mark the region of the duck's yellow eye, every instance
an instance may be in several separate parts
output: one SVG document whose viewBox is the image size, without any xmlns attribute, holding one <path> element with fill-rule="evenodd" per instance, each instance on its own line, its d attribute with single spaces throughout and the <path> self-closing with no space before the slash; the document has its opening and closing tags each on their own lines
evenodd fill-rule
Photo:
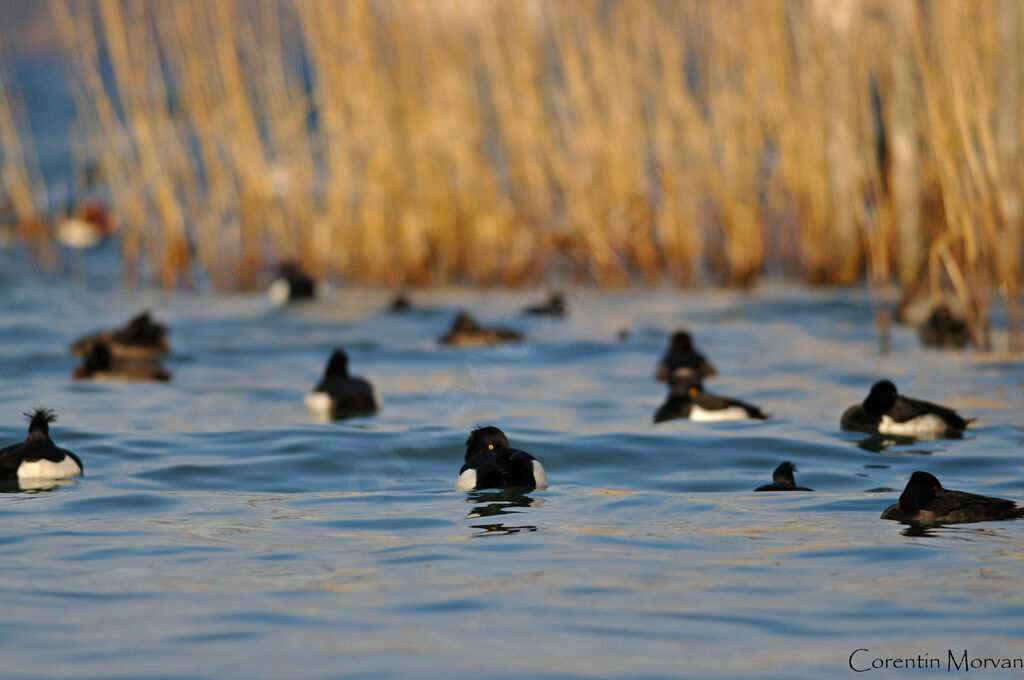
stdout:
<svg viewBox="0 0 1024 680">
<path fill-rule="evenodd" d="M 494 445 L 493 444 L 489 444 L 488 447 L 489 450 L 493 450 L 494 449 Z"/>
<path fill-rule="evenodd" d="M 693 386 L 692 385 L 689 389 L 689 395 L 691 396 L 695 396 L 698 392 L 698 391 L 697 387 Z"/>
</svg>

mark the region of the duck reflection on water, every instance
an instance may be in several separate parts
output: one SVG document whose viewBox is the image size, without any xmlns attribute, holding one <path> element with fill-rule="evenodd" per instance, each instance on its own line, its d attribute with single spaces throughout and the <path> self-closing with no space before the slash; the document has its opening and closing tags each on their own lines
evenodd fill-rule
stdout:
<svg viewBox="0 0 1024 680">
<path fill-rule="evenodd" d="M 857 447 L 869 452 L 882 454 L 891 453 L 904 454 L 931 455 L 935 451 L 931 449 L 904 449 L 894 450 L 894 447 L 903 447 L 912 446 L 923 441 L 933 441 L 939 438 L 914 437 L 899 435 L 893 435 L 874 434 L 857 441 Z"/>
<path fill-rule="evenodd" d="M 474 505 L 466 519 L 484 518 L 518 514 L 522 512 L 519 508 L 539 507 L 542 503 L 542 499 L 533 498 L 524 492 L 511 489 L 504 490 L 471 492 L 467 494 L 466 502 Z M 534 525 L 508 525 L 501 523 L 489 523 L 491 524 L 470 525 L 475 529 L 480 529 L 484 530 L 476 535 L 509 534 L 536 531 L 538 527 Z"/>
</svg>

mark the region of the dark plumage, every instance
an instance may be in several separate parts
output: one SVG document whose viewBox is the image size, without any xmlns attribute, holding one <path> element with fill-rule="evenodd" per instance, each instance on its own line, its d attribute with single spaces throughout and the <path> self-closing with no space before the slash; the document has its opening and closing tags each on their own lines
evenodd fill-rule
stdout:
<svg viewBox="0 0 1024 680">
<path fill-rule="evenodd" d="M 448 333 L 440 338 L 439 342 L 443 345 L 468 346 L 478 346 L 496 344 L 504 342 L 517 342 L 523 340 L 523 335 L 517 331 L 507 328 L 482 326 L 465 311 L 459 310 Z"/>
<path fill-rule="evenodd" d="M 567 313 L 567 308 L 564 296 L 559 291 L 551 294 L 546 302 L 535 306 L 528 306 L 523 308 L 523 313 L 530 315 L 536 315 L 558 317 L 565 317 Z"/>
<path fill-rule="evenodd" d="M 146 310 L 130 320 L 128 324 L 121 328 L 97 332 L 81 338 L 71 345 L 71 354 L 85 357 L 96 344 L 106 344 L 111 354 L 117 358 L 140 360 L 159 358 L 170 353 L 170 347 L 167 337 L 167 330 L 165 326 L 152 320 L 150 311 Z"/>
<path fill-rule="evenodd" d="M 897 503 L 890 506 L 882 513 L 881 518 L 912 524 L 940 524 L 1012 519 L 1024 516 L 1024 508 L 1016 506 L 1013 501 L 943 488 L 936 477 L 927 472 L 914 471 Z"/>
<path fill-rule="evenodd" d="M 89 379 L 110 379 L 130 381 L 170 381 L 171 375 L 156 361 L 140 360 L 116 357 L 107 343 L 101 342 L 92 345 L 83 358 L 82 364 L 75 368 L 72 374 L 72 379 L 76 380 Z"/>
<path fill-rule="evenodd" d="M 459 491 L 493 488 L 506 488 L 543 489 L 547 486 L 545 469 L 532 455 L 522 450 L 510 448 L 505 434 L 498 428 L 490 426 L 473 429 L 466 441 L 465 463 L 460 470 L 460 474 L 454 490 Z"/>
<path fill-rule="evenodd" d="M 413 308 L 411 302 L 408 296 L 403 293 L 397 293 L 392 299 L 388 306 L 388 311 L 395 313 L 400 313 L 408 311 Z"/>
<path fill-rule="evenodd" d="M 316 284 L 313 278 L 303 271 L 297 263 L 287 262 L 281 265 L 277 276 L 268 289 L 268 293 L 272 301 L 278 304 L 284 304 L 288 302 L 314 299 L 316 291 Z"/>
<path fill-rule="evenodd" d="M 668 349 L 658 365 L 656 371 L 656 380 L 665 381 L 679 368 L 688 368 L 695 372 L 702 378 L 714 376 L 716 371 L 703 355 L 694 348 L 690 334 L 685 329 L 679 329 L 671 337 Z"/>
<path fill-rule="evenodd" d="M 81 474 L 83 470 L 82 462 L 74 453 L 56 446 L 49 435 L 49 424 L 58 418 L 53 411 L 40 407 L 24 414 L 29 420 L 28 435 L 24 442 L 8 446 L 0 450 L 0 479 L 57 479 Z"/>
<path fill-rule="evenodd" d="M 330 358 L 322 378 L 311 393 L 306 396 L 305 403 L 310 410 L 331 419 L 335 419 L 375 413 L 379 408 L 372 386 L 364 378 L 348 375 L 348 358 L 343 350 L 338 349 L 334 351 Z"/>
<path fill-rule="evenodd" d="M 738 400 L 706 393 L 699 375 L 687 368 L 681 368 L 676 370 L 669 379 L 670 390 L 666 400 L 654 415 L 654 423 L 675 419 L 690 419 L 698 421 L 715 421 L 757 419 L 763 420 L 769 417 L 757 407 Z"/>
<path fill-rule="evenodd" d="M 956 434 L 966 428 L 973 419 L 965 420 L 951 409 L 925 401 L 899 395 L 896 386 L 887 379 L 874 384 L 862 404 L 851 406 L 841 415 L 841 425 L 843 429 L 885 434 L 912 436 L 919 435 Z"/>
<path fill-rule="evenodd" d="M 922 344 L 927 346 L 957 348 L 964 348 L 970 340 L 970 335 L 968 325 L 962 317 L 956 316 L 946 304 L 938 304 L 933 309 L 929 317 L 919 328 L 919 334 Z"/>
<path fill-rule="evenodd" d="M 812 491 L 812 489 L 805 487 L 796 485 L 793 473 L 797 470 L 796 466 L 790 461 L 784 461 L 773 471 L 773 483 L 760 486 L 755 489 L 756 492 L 781 491 Z"/>
</svg>

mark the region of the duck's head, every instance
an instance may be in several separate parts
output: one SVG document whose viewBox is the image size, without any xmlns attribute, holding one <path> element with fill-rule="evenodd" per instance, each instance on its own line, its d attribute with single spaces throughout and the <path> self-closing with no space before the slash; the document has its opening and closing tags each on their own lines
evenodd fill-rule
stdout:
<svg viewBox="0 0 1024 680">
<path fill-rule="evenodd" d="M 679 329 L 671 336 L 670 350 L 674 353 L 692 351 L 692 340 L 688 331 L 684 329 Z"/>
<path fill-rule="evenodd" d="M 348 359 L 346 354 L 342 349 L 337 349 L 332 353 L 325 371 L 325 376 L 348 377 Z"/>
<path fill-rule="evenodd" d="M 29 419 L 29 426 L 28 431 L 30 439 L 40 437 L 49 437 L 49 423 L 53 422 L 57 420 L 57 416 L 55 412 L 44 407 L 38 407 L 33 410 L 25 412 L 23 415 Z"/>
<path fill-rule="evenodd" d="M 126 329 L 126 334 L 130 337 L 151 342 L 156 342 L 166 331 L 164 325 L 153 322 L 150 310 L 146 310 L 131 319 Z"/>
<path fill-rule="evenodd" d="M 870 414 L 878 414 L 883 413 L 892 408 L 895 403 L 897 395 L 897 388 L 890 380 L 883 380 L 875 383 L 872 387 L 868 395 L 862 403 L 863 408 Z"/>
<path fill-rule="evenodd" d="M 464 310 L 459 310 L 453 323 L 453 332 L 472 332 L 478 329 L 479 327 L 478 323 Z"/>
<path fill-rule="evenodd" d="M 795 484 L 794 473 L 797 469 L 795 465 L 789 461 L 783 461 L 773 472 L 773 482 L 777 484 L 782 483 Z"/>
<path fill-rule="evenodd" d="M 942 489 L 940 482 L 934 475 L 921 471 L 914 471 L 898 501 L 899 506 L 906 510 L 916 510 L 923 507 L 936 497 L 937 491 Z"/>
<path fill-rule="evenodd" d="M 499 428 L 492 426 L 485 426 L 474 429 L 466 440 L 466 460 L 468 460 L 477 454 L 483 452 L 505 449 L 509 448 L 509 443 L 506 436 Z"/>
</svg>

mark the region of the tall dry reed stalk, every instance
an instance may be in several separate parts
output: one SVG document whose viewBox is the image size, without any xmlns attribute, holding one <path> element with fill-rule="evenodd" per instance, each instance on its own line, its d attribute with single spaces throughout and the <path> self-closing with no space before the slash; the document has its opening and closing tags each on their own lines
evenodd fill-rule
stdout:
<svg viewBox="0 0 1024 680">
<path fill-rule="evenodd" d="M 395 285 L 451 282 L 521 285 L 558 273 L 600 286 L 703 280 L 747 287 L 771 269 L 818 284 L 850 284 L 863 276 L 886 299 L 890 286 L 950 288 L 962 299 L 977 346 L 989 346 L 988 310 L 994 292 L 1007 304 L 1014 346 L 1020 349 L 1022 271 L 1020 0 L 917 2 L 913 0 L 613 0 L 539 0 L 456 2 L 441 0 L 151 0 L 49 0 L 66 51 L 81 131 L 92 138 L 122 232 L 126 274 L 136 276 L 142 262 L 163 286 L 186 284 L 197 267 L 219 287 L 253 286 L 269 259 L 298 259 L 312 270 L 351 282 Z M 19 166 L 17 143 L 5 133 L 0 99 L 0 135 L 9 167 Z M 15 178 L 6 190 L 25 194 Z"/>
</svg>

